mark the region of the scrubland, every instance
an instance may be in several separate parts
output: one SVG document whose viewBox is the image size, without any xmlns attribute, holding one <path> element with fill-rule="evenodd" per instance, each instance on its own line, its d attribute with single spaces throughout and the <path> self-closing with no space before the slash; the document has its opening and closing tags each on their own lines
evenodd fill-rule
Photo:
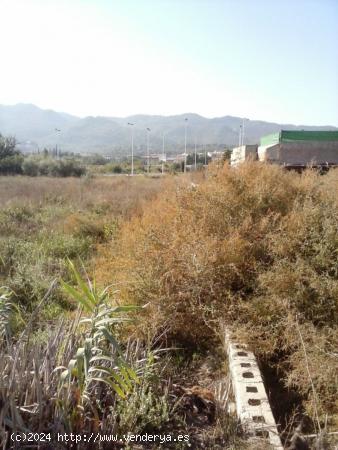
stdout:
<svg viewBox="0 0 338 450">
<path fill-rule="evenodd" d="M 66 258 L 89 261 L 95 252 L 98 244 L 110 240 L 116 231 L 121 221 L 127 219 L 132 214 L 139 214 L 143 203 L 150 199 L 160 189 L 161 181 L 156 179 L 107 177 L 97 178 L 58 178 L 0 177 L 0 282 L 11 289 L 14 293 L 16 301 L 30 312 L 48 289 L 53 279 L 58 279 L 66 274 L 65 263 Z M 47 318 L 60 314 L 65 309 L 73 308 L 58 287 L 51 295 L 48 304 L 43 311 Z"/>
<path fill-rule="evenodd" d="M 158 329 L 166 328 L 166 338 L 185 347 L 210 348 L 217 342 L 223 322 L 240 339 L 250 344 L 263 364 L 273 369 L 285 388 L 276 402 L 280 404 L 280 414 L 293 407 L 310 417 L 317 429 L 327 424 L 333 428 L 337 427 L 337 363 L 338 273 L 337 255 L 338 247 L 338 173 L 334 170 L 324 176 L 310 170 L 300 174 L 285 171 L 281 168 L 252 163 L 233 169 L 226 165 L 208 172 L 207 179 L 196 186 L 184 187 L 174 186 L 146 207 L 144 214 L 124 224 L 117 239 L 107 248 L 97 269 L 97 276 L 106 281 L 115 276 L 121 284 L 121 295 L 124 300 L 148 305 L 138 329 L 141 335 L 149 332 L 149 328 Z"/>
<path fill-rule="evenodd" d="M 108 177 L 72 179 L 0 177 L 0 285 L 7 286 L 2 291 L 1 331 L 5 341 L 1 344 L 0 391 L 2 438 L 7 439 L 11 430 L 137 433 L 161 432 L 190 434 L 192 448 L 249 448 L 235 420 L 213 396 L 217 381 L 227 377 L 222 348 L 222 330 L 224 325 L 253 348 L 261 364 L 278 422 L 289 431 L 303 416 L 308 418 L 308 431 L 334 430 L 338 424 L 337 384 L 338 234 L 338 172 L 333 170 L 324 176 L 310 170 L 300 174 L 251 162 L 233 170 L 230 166 L 208 168 L 208 172 L 185 177 L 145 178 Z M 96 363 L 98 355 L 107 358 L 98 370 Z M 73 261 L 79 272 L 73 275 L 69 261 Z M 67 282 L 68 290 L 62 287 L 61 279 Z M 131 370 L 129 379 L 123 364 Z M 125 308 L 135 304 L 142 309 Z M 103 316 L 106 333 L 101 330 Z"/>
</svg>

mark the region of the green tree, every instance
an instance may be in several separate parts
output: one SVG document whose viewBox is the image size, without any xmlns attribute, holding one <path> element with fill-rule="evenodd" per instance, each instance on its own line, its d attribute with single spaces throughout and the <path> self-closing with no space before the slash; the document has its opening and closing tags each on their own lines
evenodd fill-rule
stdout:
<svg viewBox="0 0 338 450">
<path fill-rule="evenodd" d="M 19 154 L 21 153 L 16 149 L 16 141 L 14 137 L 5 137 L 0 134 L 0 160 L 1 160 L 8 157 L 12 157 Z"/>
<path fill-rule="evenodd" d="M 112 170 L 114 172 L 112 173 L 118 174 L 122 173 L 122 167 L 119 165 L 115 165 Z"/>
<path fill-rule="evenodd" d="M 23 157 L 21 153 L 16 148 L 16 141 L 14 137 L 5 137 L 0 134 L 0 174 L 13 174 L 22 173 L 22 165 Z"/>
</svg>

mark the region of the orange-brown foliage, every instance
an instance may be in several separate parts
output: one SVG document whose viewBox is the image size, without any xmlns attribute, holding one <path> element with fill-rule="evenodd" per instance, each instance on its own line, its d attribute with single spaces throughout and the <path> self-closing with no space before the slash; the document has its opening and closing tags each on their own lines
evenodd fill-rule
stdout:
<svg viewBox="0 0 338 450">
<path fill-rule="evenodd" d="M 313 381 L 320 395 L 321 411 L 334 411 L 334 398 L 337 393 L 335 373 L 336 359 L 332 359 L 338 312 L 338 269 L 337 265 L 338 243 L 337 225 L 338 221 L 338 172 L 333 170 L 324 177 L 310 170 L 300 174 L 285 171 L 279 167 L 248 163 L 234 169 L 226 165 L 209 171 L 207 179 L 197 186 L 169 185 L 163 194 L 145 208 L 143 215 L 132 219 L 123 226 L 120 234 L 97 263 L 97 277 L 106 282 L 117 282 L 124 300 L 130 303 L 149 304 L 143 323 L 143 330 L 169 328 L 169 334 L 179 342 L 201 345 L 212 340 L 219 322 L 223 321 L 253 344 L 258 354 L 267 357 L 279 355 L 289 383 L 294 385 L 306 396 L 312 397 L 304 367 L 304 356 L 295 322 L 299 324 L 311 361 L 326 361 L 325 367 L 311 366 Z"/>
</svg>

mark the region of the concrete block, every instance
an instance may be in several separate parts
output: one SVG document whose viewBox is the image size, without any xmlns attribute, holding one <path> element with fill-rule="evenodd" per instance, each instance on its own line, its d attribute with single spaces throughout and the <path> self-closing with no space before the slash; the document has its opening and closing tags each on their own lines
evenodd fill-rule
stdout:
<svg viewBox="0 0 338 450">
<path fill-rule="evenodd" d="M 235 398 L 237 414 L 245 431 L 252 436 L 266 438 L 270 443 L 274 450 L 284 450 L 280 439 L 275 420 L 272 413 L 261 374 L 254 354 L 241 344 L 231 342 L 231 340 L 227 339 L 227 347 L 232 384 Z"/>
</svg>

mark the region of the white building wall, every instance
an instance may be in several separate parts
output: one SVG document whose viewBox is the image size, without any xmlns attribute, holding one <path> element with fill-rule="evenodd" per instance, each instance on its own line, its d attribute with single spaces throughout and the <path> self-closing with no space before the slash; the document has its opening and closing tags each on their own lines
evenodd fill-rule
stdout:
<svg viewBox="0 0 338 450">
<path fill-rule="evenodd" d="M 246 160 L 256 160 L 257 158 L 257 145 L 245 145 L 238 147 L 234 148 L 231 154 L 231 165 L 236 165 L 245 161 Z"/>
</svg>

